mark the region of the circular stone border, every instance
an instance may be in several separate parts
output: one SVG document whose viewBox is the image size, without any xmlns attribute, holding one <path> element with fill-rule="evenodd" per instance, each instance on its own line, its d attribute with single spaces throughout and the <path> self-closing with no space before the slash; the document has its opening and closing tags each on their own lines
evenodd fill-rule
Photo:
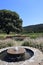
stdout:
<svg viewBox="0 0 43 65">
<path fill-rule="evenodd" d="M 42 59 L 43 61 L 43 55 L 41 51 L 37 49 L 31 47 L 23 46 L 17 46 L 20 47 L 32 50 L 34 53 L 34 55 L 29 59 L 24 61 L 18 62 L 8 62 L 0 60 L 0 65 L 30 65 L 28 64 L 32 65 L 29 63 L 35 62 L 39 62 L 37 63 L 41 62 Z M 10 48 L 14 48 L 15 46 L 11 47 L 9 47 L 1 49 L 0 48 L 0 53 L 5 50 Z"/>
</svg>

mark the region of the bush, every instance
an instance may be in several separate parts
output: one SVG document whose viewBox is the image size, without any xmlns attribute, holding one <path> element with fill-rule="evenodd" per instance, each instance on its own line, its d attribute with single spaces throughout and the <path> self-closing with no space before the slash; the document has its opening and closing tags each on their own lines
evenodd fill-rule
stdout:
<svg viewBox="0 0 43 65">
<path fill-rule="evenodd" d="M 0 50 L 1 48 L 10 47 L 14 45 L 11 43 L 0 43 Z"/>
<path fill-rule="evenodd" d="M 29 37 L 34 39 L 38 37 L 38 36 L 34 34 L 35 35 L 29 35 L 31 36 Z"/>
<path fill-rule="evenodd" d="M 43 43 L 38 44 L 34 44 L 30 42 L 27 41 L 23 43 L 22 46 L 28 46 L 36 48 L 42 51 L 43 53 Z"/>
<path fill-rule="evenodd" d="M 7 46 L 9 47 L 10 45 L 10 47 L 14 45 L 12 43 L 8 43 Z"/>
<path fill-rule="evenodd" d="M 31 46 L 31 42 L 26 41 L 21 45 L 24 46 Z"/>
</svg>

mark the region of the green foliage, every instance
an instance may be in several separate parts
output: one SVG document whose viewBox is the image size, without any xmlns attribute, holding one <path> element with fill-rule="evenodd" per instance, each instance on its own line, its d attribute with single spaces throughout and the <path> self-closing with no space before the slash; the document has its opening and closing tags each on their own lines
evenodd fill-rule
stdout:
<svg viewBox="0 0 43 65">
<path fill-rule="evenodd" d="M 0 10 L 0 30 L 1 30 L 7 33 L 8 34 L 11 32 L 17 32 L 18 33 L 22 31 L 22 20 L 17 13 L 9 10 Z"/>
<path fill-rule="evenodd" d="M 36 25 L 32 25 L 24 27 L 23 28 L 23 33 L 39 33 L 43 32 L 43 24 L 40 24 Z"/>
<path fill-rule="evenodd" d="M 43 33 L 25 33 L 23 34 L 22 32 L 22 35 L 29 37 L 34 39 L 38 37 L 43 37 Z"/>
<path fill-rule="evenodd" d="M 36 43 L 34 44 L 30 42 L 26 41 L 21 45 L 23 46 L 27 46 L 37 48 L 43 52 L 43 43 L 37 44 Z"/>
<path fill-rule="evenodd" d="M 40 36 L 37 35 L 35 34 L 31 35 L 29 37 L 34 39 Z"/>
<path fill-rule="evenodd" d="M 26 41 L 21 45 L 24 46 L 31 46 L 31 42 Z"/>
<path fill-rule="evenodd" d="M 8 43 L 7 46 L 8 47 L 10 47 L 14 45 L 12 43 Z"/>
<path fill-rule="evenodd" d="M 6 37 L 4 36 L 0 36 L 0 39 L 4 39 Z"/>
<path fill-rule="evenodd" d="M 2 48 L 9 47 L 13 46 L 13 43 L 6 43 L 8 44 L 4 43 L 0 43 L 0 50 Z"/>
</svg>

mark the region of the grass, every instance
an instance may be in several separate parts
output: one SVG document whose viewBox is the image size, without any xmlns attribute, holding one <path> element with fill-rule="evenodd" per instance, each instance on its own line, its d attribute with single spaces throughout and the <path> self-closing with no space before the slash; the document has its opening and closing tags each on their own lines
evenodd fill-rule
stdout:
<svg viewBox="0 0 43 65">
<path fill-rule="evenodd" d="M 6 43 L 0 43 L 0 50 L 2 48 L 9 47 L 13 46 L 13 43 L 8 43 L 10 42 Z"/>
<path fill-rule="evenodd" d="M 8 35 L 4 33 L 2 34 L 2 33 L 0 34 L 0 41 L 2 41 L 2 43 L 0 42 L 0 48 L 8 47 L 8 46 L 12 46 L 16 44 L 16 45 L 30 46 L 31 47 L 37 48 L 40 49 L 43 52 L 43 38 L 40 39 L 39 37 L 43 37 L 43 33 L 28 33 L 28 34 L 20 34 L 29 37 L 29 38 L 27 38 L 28 41 L 25 40 L 25 41 L 23 40 L 23 44 L 22 41 L 10 40 L 10 42 L 8 41 L 6 42 L 5 41 L 3 42 L 2 40 L 7 37 L 6 36 L 16 36 L 16 34 L 13 33 Z M 15 42 L 16 41 L 16 42 Z M 8 43 L 7 43 L 8 42 Z M 17 43 L 17 44 L 16 44 Z"/>
<path fill-rule="evenodd" d="M 7 37 L 8 36 L 15 36 L 15 34 L 13 33 L 9 34 L 3 33 L 0 34 L 0 39 L 3 39 Z"/>
<path fill-rule="evenodd" d="M 29 33 L 25 34 L 25 33 L 21 35 L 23 35 L 27 36 L 31 38 L 43 37 L 43 33 Z"/>
<path fill-rule="evenodd" d="M 25 34 L 26 33 L 20 35 L 22 35 L 27 36 L 31 38 L 43 37 L 43 33 L 29 33 Z M 2 39 L 6 37 L 7 36 L 16 36 L 16 34 L 14 33 L 8 34 L 4 33 L 0 33 L 0 39 Z"/>
</svg>

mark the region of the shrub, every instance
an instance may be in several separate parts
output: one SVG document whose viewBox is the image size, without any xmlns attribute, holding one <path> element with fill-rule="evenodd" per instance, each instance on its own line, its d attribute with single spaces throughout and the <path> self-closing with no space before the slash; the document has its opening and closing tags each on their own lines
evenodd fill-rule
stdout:
<svg viewBox="0 0 43 65">
<path fill-rule="evenodd" d="M 2 48 L 9 47 L 13 46 L 13 43 L 0 43 L 0 50 Z"/>
<path fill-rule="evenodd" d="M 14 45 L 12 43 L 8 43 L 7 46 L 9 47 L 10 45 L 10 47 Z"/>
<path fill-rule="evenodd" d="M 21 45 L 24 46 L 31 46 L 31 42 L 26 41 Z"/>
<path fill-rule="evenodd" d="M 30 42 L 26 41 L 21 45 L 24 46 L 28 46 L 36 48 L 42 51 L 43 53 L 43 43 L 37 44 L 36 43 L 34 44 Z"/>
<path fill-rule="evenodd" d="M 30 38 L 34 39 L 38 37 L 38 36 L 34 34 L 35 35 L 30 35 Z"/>
</svg>

